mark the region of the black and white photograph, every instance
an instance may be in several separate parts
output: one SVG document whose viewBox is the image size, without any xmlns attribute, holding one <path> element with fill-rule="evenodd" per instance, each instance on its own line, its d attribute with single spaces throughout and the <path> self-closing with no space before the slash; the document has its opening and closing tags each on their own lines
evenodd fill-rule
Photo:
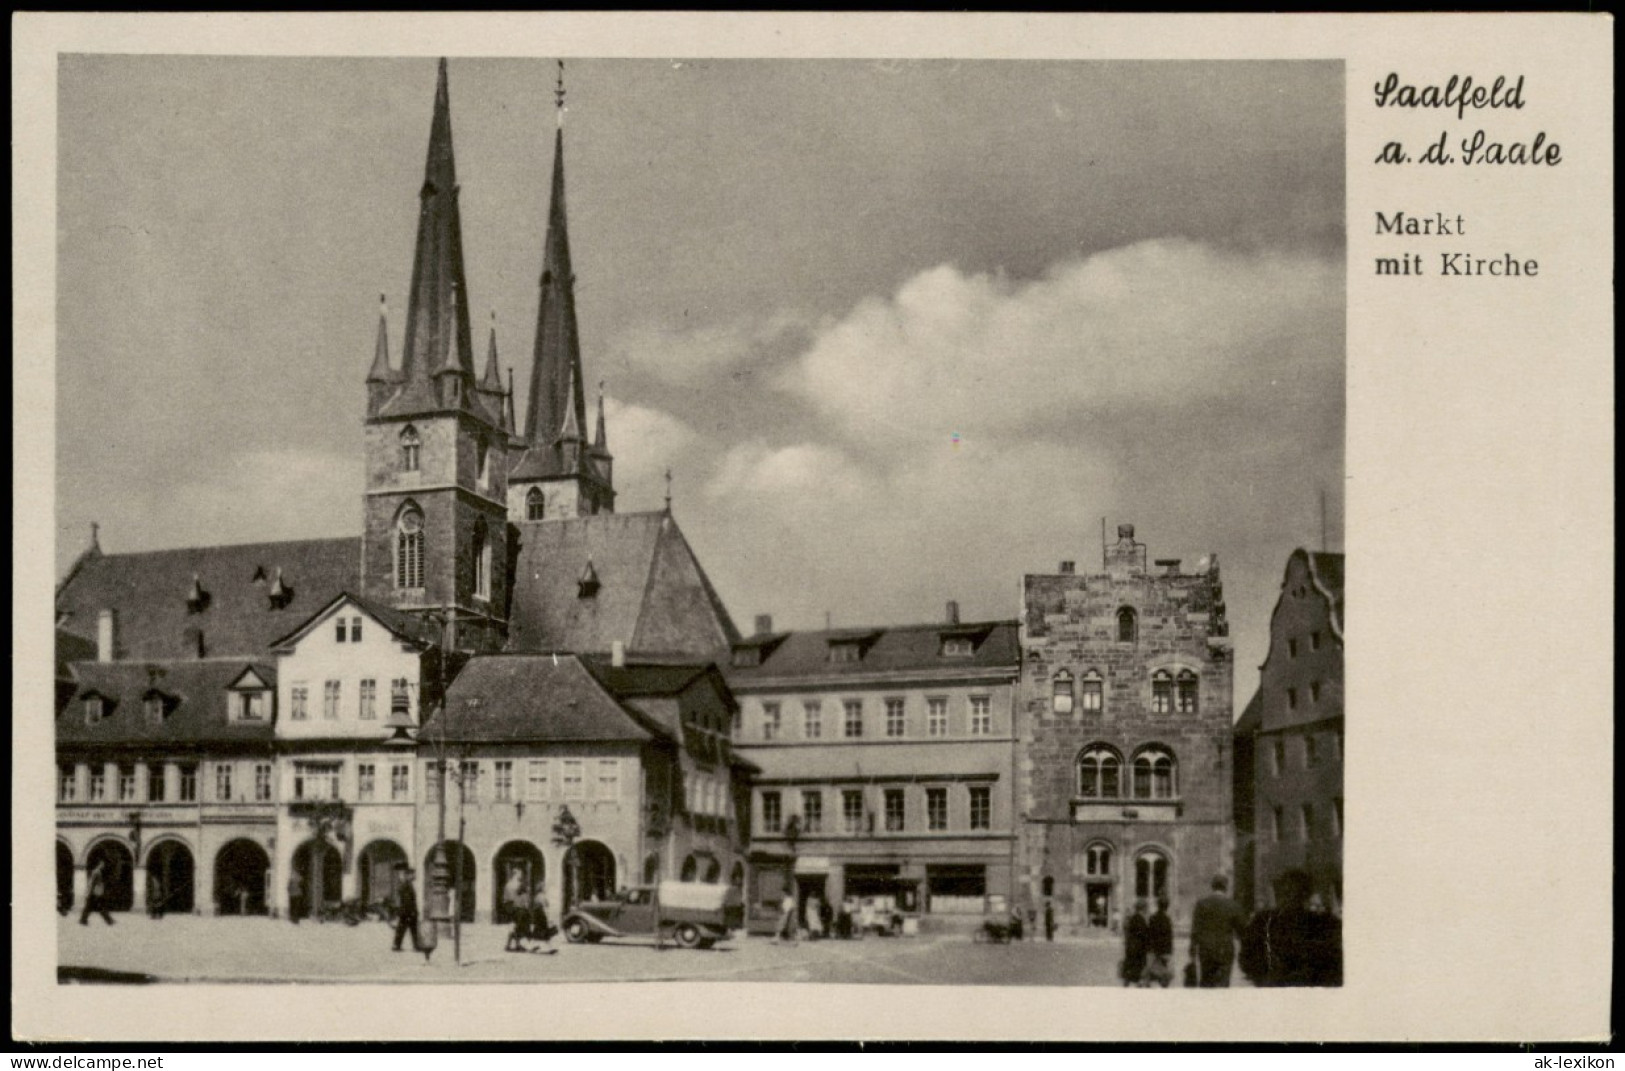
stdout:
<svg viewBox="0 0 1625 1071">
<path fill-rule="evenodd" d="M 1345 866 L 1345 835 L 1378 844 L 1391 830 L 1360 828 L 1362 732 L 1396 711 L 1362 704 L 1345 739 L 1345 583 L 1367 566 L 1345 557 L 1350 409 L 1351 234 L 1372 229 L 1351 203 L 1350 74 L 1343 58 L 855 58 L 584 54 L 535 48 L 364 55 L 66 51 L 56 56 L 52 529 L 54 807 L 55 914 L 16 922 L 52 934 L 59 993 L 248 985 L 272 999 L 313 986 L 580 986 L 675 985 L 699 1001 L 744 985 L 906 1002 L 948 986 L 1019 992 L 1134 990 L 1143 1016 L 1173 1016 L 1183 990 L 1343 991 L 1374 963 L 1345 956 L 1344 928 L 1381 928 Z"/>
</svg>

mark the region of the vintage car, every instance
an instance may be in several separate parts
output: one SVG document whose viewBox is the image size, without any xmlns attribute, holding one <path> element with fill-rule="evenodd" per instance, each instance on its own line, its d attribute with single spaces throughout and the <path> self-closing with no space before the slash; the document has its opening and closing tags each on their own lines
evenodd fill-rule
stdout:
<svg viewBox="0 0 1625 1071">
<path fill-rule="evenodd" d="M 585 901 L 567 912 L 561 922 L 563 932 L 570 943 L 594 943 L 606 937 L 656 936 L 673 939 L 684 947 L 708 948 L 743 927 L 744 909 L 740 892 L 736 887 L 712 884 L 670 881 L 624 889 L 610 899 Z"/>
</svg>

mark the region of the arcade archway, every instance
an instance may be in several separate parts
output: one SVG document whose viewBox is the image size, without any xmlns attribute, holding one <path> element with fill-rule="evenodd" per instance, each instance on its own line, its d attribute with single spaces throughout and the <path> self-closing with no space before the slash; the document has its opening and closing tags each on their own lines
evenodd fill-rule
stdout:
<svg viewBox="0 0 1625 1071">
<path fill-rule="evenodd" d="M 91 847 L 86 859 L 87 879 L 94 875 L 99 865 L 104 889 L 101 905 L 108 911 L 129 911 L 134 904 L 134 860 L 131 852 L 120 840 L 103 840 Z"/>
<path fill-rule="evenodd" d="M 235 839 L 220 848 L 215 860 L 213 897 L 217 913 L 223 915 L 263 915 L 268 913 L 269 903 L 267 883 L 271 862 L 267 851 L 251 839 Z"/>
<path fill-rule="evenodd" d="M 575 904 L 590 899 L 608 899 L 616 890 L 616 865 L 613 853 L 602 843 L 595 841 L 579 841 L 570 848 L 564 858 L 564 899 L 563 910 L 568 910 Z"/>
<path fill-rule="evenodd" d="M 461 920 L 467 922 L 474 921 L 477 889 L 477 869 L 474 854 L 465 844 L 461 846 L 461 862 L 457 860 L 457 843 L 445 842 L 447 866 L 446 882 L 449 887 L 456 883 L 460 888 L 460 894 L 457 898 Z M 425 879 L 424 890 L 428 889 L 433 877 L 433 863 L 435 852 L 431 849 L 425 860 L 424 869 Z"/>
<path fill-rule="evenodd" d="M 71 849 L 60 841 L 56 841 L 56 877 L 58 910 L 63 912 L 70 911 L 74 905 L 73 884 L 75 868 Z"/>
<path fill-rule="evenodd" d="M 292 866 L 302 883 L 304 898 L 303 911 L 299 905 L 290 905 L 290 912 L 300 911 L 301 917 L 318 917 L 322 907 L 336 907 L 342 900 L 342 860 L 338 849 L 329 843 L 312 839 L 305 842 L 294 853 Z"/>
<path fill-rule="evenodd" d="M 195 863 L 191 850 L 182 842 L 170 839 L 155 843 L 147 854 L 148 912 L 165 913 L 191 913 L 195 905 Z"/>
<path fill-rule="evenodd" d="M 360 853 L 358 865 L 359 895 L 362 903 L 369 905 L 385 904 L 392 901 L 403 870 L 410 865 L 405 851 L 395 842 L 387 840 L 377 840 L 368 844 Z"/>
<path fill-rule="evenodd" d="M 492 889 L 493 900 L 492 921 L 505 925 L 512 921 L 512 915 L 507 905 L 505 895 L 511 873 L 516 869 L 521 875 L 521 887 L 528 898 L 542 884 L 545 876 L 545 862 L 541 850 L 527 841 L 515 841 L 504 844 L 494 857 Z"/>
</svg>

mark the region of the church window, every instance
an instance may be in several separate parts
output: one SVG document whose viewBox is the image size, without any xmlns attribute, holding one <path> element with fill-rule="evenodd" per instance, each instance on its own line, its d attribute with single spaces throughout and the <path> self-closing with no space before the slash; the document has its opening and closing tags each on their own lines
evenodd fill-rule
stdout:
<svg viewBox="0 0 1625 1071">
<path fill-rule="evenodd" d="M 1199 682 L 1195 673 L 1189 670 L 1182 670 L 1178 675 L 1176 682 L 1176 693 L 1177 709 L 1179 713 L 1196 713 L 1198 709 Z"/>
<path fill-rule="evenodd" d="M 1171 713 L 1173 706 L 1173 679 L 1167 671 L 1159 670 L 1152 675 L 1152 709 L 1154 713 L 1162 714 Z"/>
<path fill-rule="evenodd" d="M 396 552 L 396 587 L 404 589 L 422 588 L 423 584 L 423 553 L 424 549 L 423 520 L 421 512 L 414 506 L 403 511 L 397 523 Z"/>
<path fill-rule="evenodd" d="M 489 446 L 482 437 L 476 443 L 477 481 L 480 488 L 488 488 L 490 484 L 491 471 Z"/>
<path fill-rule="evenodd" d="M 1118 635 L 1118 642 L 1135 642 L 1137 635 L 1137 623 L 1135 611 L 1129 607 L 1121 607 L 1117 613 Z"/>
<path fill-rule="evenodd" d="M 1081 707 L 1086 713 L 1099 714 L 1103 708 L 1103 680 L 1098 672 L 1091 671 L 1085 674 L 1081 682 Z"/>
<path fill-rule="evenodd" d="M 1056 674 L 1053 682 L 1052 703 L 1053 710 L 1057 714 L 1071 714 L 1074 705 L 1073 677 L 1068 671 L 1062 670 Z"/>
<path fill-rule="evenodd" d="M 420 462 L 421 439 L 415 427 L 408 425 L 400 435 L 402 466 L 405 471 L 414 472 L 419 470 Z"/>
<path fill-rule="evenodd" d="M 530 521 L 539 521 L 545 518 L 545 497 L 539 488 L 532 487 L 526 494 L 526 519 Z"/>
<path fill-rule="evenodd" d="M 474 593 L 476 597 L 489 599 L 490 594 L 491 551 L 487 526 L 481 519 L 476 523 L 473 537 Z"/>
<path fill-rule="evenodd" d="M 1079 795 L 1086 798 L 1112 799 L 1120 796 L 1120 777 L 1121 761 L 1115 751 L 1108 747 L 1096 744 L 1086 748 L 1080 756 L 1078 764 L 1079 776 Z"/>
<path fill-rule="evenodd" d="M 1133 796 L 1138 799 L 1173 799 L 1176 793 L 1176 774 L 1174 757 L 1168 752 L 1156 746 L 1142 751 L 1135 757 L 1133 765 Z"/>
</svg>

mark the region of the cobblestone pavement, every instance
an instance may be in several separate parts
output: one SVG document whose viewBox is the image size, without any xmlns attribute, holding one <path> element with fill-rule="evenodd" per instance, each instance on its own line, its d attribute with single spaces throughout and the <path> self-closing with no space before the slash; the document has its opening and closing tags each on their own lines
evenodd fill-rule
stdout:
<svg viewBox="0 0 1625 1071">
<path fill-rule="evenodd" d="M 779 944 L 758 936 L 727 941 L 710 950 L 660 949 L 647 940 L 576 946 L 556 938 L 552 955 L 504 953 L 506 928 L 483 923 L 464 925 L 461 967 L 454 962 L 451 936 L 444 932 L 430 961 L 410 951 L 391 952 L 391 928 L 373 920 L 356 926 L 250 918 L 171 916 L 158 920 L 125 913 L 111 928 L 97 918 L 82 927 L 75 917 L 58 918 L 58 962 L 65 978 L 95 980 L 127 974 L 162 982 L 445 982 L 515 983 L 705 980 L 909 985 L 1114 985 L 1120 945 L 1109 937 L 1000 945 L 979 944 L 964 935 Z"/>
</svg>

